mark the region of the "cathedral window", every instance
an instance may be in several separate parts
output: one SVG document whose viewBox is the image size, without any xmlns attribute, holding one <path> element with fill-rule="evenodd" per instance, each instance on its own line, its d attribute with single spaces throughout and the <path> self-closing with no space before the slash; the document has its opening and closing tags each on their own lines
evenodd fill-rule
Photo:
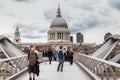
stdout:
<svg viewBox="0 0 120 80">
<path fill-rule="evenodd" d="M 58 33 L 57 37 L 59 38 L 57 39 L 61 39 L 61 33 Z"/>
<path fill-rule="evenodd" d="M 55 39 L 55 33 L 50 33 L 50 39 Z"/>
</svg>

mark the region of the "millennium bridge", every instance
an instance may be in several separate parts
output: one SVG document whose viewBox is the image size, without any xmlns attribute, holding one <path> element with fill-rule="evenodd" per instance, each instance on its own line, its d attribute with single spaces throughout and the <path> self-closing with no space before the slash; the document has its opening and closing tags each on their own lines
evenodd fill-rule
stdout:
<svg viewBox="0 0 120 80">
<path fill-rule="evenodd" d="M 112 35 L 99 47 L 101 48 L 96 49 L 92 54 L 88 55 L 83 54 L 79 53 L 75 53 L 74 58 L 74 62 L 72 66 L 67 62 L 64 63 L 64 71 L 62 72 L 57 72 L 57 68 L 58 62 L 54 61 L 53 61 L 51 65 L 42 63 L 40 65 L 40 74 L 37 78 L 36 76 L 36 80 L 120 80 L 120 64 L 117 63 L 117 62 L 120 58 L 120 54 L 117 55 L 109 60 L 106 59 L 110 54 L 113 49 L 117 46 L 115 45 L 119 44 L 120 38 L 120 36 L 119 35 Z M 28 80 L 29 78 L 29 76 L 27 72 L 26 62 L 27 56 L 24 52 L 11 42 L 7 37 L 1 36 L 0 37 L 0 52 L 3 52 L 6 57 L 7 58 L 1 59 L 0 60 L 0 80 Z M 41 53 L 38 54 L 41 55 Z"/>
</svg>

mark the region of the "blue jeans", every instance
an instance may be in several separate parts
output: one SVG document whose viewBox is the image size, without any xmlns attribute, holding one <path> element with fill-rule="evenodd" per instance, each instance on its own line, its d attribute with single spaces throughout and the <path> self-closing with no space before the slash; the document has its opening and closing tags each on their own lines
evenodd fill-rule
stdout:
<svg viewBox="0 0 120 80">
<path fill-rule="evenodd" d="M 60 68 L 61 66 L 61 71 L 63 71 L 63 66 L 64 60 L 62 59 L 59 60 L 59 64 L 57 70 L 58 72 Z"/>
</svg>

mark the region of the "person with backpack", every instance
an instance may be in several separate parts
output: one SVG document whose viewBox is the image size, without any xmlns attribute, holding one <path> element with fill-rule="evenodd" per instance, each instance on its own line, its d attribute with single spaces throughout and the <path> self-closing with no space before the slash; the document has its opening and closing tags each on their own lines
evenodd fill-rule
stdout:
<svg viewBox="0 0 120 80">
<path fill-rule="evenodd" d="M 35 48 L 33 46 L 30 50 L 30 52 L 28 54 L 27 63 L 29 76 L 29 80 L 35 80 L 35 75 L 37 71 L 35 70 L 37 70 L 36 67 L 36 61 L 38 61 L 38 56 L 36 52 L 35 54 Z"/>
<path fill-rule="evenodd" d="M 62 46 L 60 46 L 60 49 L 58 54 L 58 57 L 59 57 L 59 63 L 57 68 L 57 71 L 59 71 L 59 68 L 61 72 L 63 71 L 63 63 L 64 63 L 64 58 L 63 58 L 64 57 L 64 53 L 63 53 Z M 61 69 L 60 69 L 61 68 Z"/>
</svg>

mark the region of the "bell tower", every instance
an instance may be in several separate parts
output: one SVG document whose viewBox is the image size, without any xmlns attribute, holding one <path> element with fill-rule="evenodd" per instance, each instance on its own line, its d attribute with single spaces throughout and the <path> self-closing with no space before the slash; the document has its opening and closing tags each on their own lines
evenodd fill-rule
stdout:
<svg viewBox="0 0 120 80">
<path fill-rule="evenodd" d="M 17 26 L 14 34 L 14 43 L 19 44 L 17 43 L 21 43 L 20 33 L 19 28 L 19 26 Z"/>
</svg>

